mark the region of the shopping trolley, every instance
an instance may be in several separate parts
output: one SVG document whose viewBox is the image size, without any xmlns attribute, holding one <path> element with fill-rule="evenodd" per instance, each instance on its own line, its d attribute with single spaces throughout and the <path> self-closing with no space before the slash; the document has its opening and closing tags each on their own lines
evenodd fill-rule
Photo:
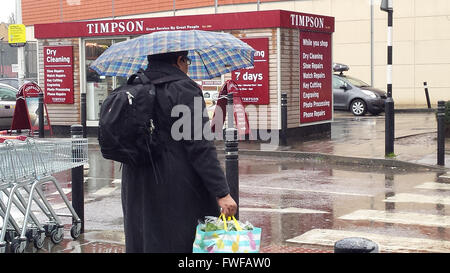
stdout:
<svg viewBox="0 0 450 273">
<path fill-rule="evenodd" d="M 87 164 L 88 157 L 87 138 L 56 138 L 39 140 L 21 137 L 17 139 L 7 139 L 0 137 L 0 160 L 0 191 L 6 198 L 7 203 L 0 199 L 0 216 L 3 220 L 0 236 L 0 253 L 5 252 L 7 243 L 11 243 L 11 252 L 24 252 L 28 241 L 33 241 L 35 247 L 39 249 L 43 247 L 45 236 L 49 236 L 52 242 L 56 244 L 61 242 L 63 238 L 63 223 L 50 204 L 40 186 L 45 183 L 52 183 L 61 197 L 69 211 L 72 218 L 71 236 L 75 239 L 80 235 L 81 221 L 53 174 Z M 31 207 L 34 202 L 47 219 L 44 225 L 33 212 Z M 23 216 L 22 227 L 11 214 L 11 210 L 14 205 Z M 25 197 L 21 192 L 25 192 Z"/>
</svg>

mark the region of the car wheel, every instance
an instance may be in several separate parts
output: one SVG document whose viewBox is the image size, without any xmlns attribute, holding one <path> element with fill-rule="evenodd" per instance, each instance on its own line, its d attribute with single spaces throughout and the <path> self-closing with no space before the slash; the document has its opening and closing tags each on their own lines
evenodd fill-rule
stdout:
<svg viewBox="0 0 450 273">
<path fill-rule="evenodd" d="M 356 100 L 353 100 L 350 106 L 350 110 L 354 116 L 361 116 L 365 115 L 367 111 L 367 107 L 365 102 L 363 100 L 359 99 L 354 99 Z"/>
</svg>

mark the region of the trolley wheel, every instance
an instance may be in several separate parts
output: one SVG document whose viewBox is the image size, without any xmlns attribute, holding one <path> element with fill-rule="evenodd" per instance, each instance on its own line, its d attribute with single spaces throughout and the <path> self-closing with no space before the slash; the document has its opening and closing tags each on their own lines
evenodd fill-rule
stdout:
<svg viewBox="0 0 450 273">
<path fill-rule="evenodd" d="M 57 229 L 57 228 L 56 224 L 52 223 L 48 223 L 50 224 L 46 224 L 43 226 L 45 231 L 45 235 L 48 237 L 51 236 L 52 231 L 56 229 Z"/>
<path fill-rule="evenodd" d="M 5 253 L 6 251 L 6 243 L 2 243 L 4 244 L 0 244 L 0 253 Z"/>
<path fill-rule="evenodd" d="M 57 228 L 53 230 L 52 229 L 50 236 L 51 240 L 54 244 L 58 244 L 62 242 L 64 235 L 62 229 L 63 228 Z"/>
<path fill-rule="evenodd" d="M 11 244 L 11 252 L 16 253 L 23 253 L 26 247 L 26 243 L 27 244 L 26 240 L 22 240 L 18 238 L 15 238 Z"/>
<path fill-rule="evenodd" d="M 43 231 L 38 231 L 34 238 L 34 241 L 33 241 L 35 248 L 40 249 L 42 249 L 44 245 L 45 237 L 45 232 Z"/>
<path fill-rule="evenodd" d="M 70 232 L 71 236 L 73 239 L 77 239 L 80 235 L 81 231 L 81 223 L 74 223 L 71 228 Z"/>
</svg>

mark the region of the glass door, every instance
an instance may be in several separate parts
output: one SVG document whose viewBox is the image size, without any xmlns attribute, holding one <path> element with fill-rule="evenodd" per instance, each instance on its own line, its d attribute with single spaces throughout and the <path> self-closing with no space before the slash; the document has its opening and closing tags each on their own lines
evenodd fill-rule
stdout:
<svg viewBox="0 0 450 273">
<path fill-rule="evenodd" d="M 115 43 L 127 40 L 127 38 L 119 38 L 117 39 L 92 39 L 84 41 L 85 56 L 86 86 L 86 101 L 87 121 L 98 121 L 99 119 L 100 107 L 104 100 L 110 93 L 113 90 L 119 86 L 126 83 L 126 77 L 119 77 L 101 76 L 89 67 L 91 63 L 95 60 L 108 48 Z"/>
</svg>

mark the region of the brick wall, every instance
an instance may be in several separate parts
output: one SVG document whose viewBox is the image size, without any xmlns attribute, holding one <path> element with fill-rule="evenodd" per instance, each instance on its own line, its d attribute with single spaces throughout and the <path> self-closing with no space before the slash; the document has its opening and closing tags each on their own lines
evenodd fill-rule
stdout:
<svg viewBox="0 0 450 273">
<path fill-rule="evenodd" d="M 174 2 L 173 0 L 150 1 L 146 0 L 70 0 L 22 0 L 23 24 L 28 25 L 47 23 L 51 23 L 86 20 L 101 18 L 109 18 L 115 16 L 121 16 L 143 14 L 155 12 L 172 11 Z M 210 7 L 215 5 L 215 0 L 175 0 L 176 10 L 205 7 Z M 248 3 L 257 3 L 257 0 L 218 0 L 218 6 Z M 260 3 L 267 2 L 273 2 L 276 0 L 261 0 Z"/>
</svg>

